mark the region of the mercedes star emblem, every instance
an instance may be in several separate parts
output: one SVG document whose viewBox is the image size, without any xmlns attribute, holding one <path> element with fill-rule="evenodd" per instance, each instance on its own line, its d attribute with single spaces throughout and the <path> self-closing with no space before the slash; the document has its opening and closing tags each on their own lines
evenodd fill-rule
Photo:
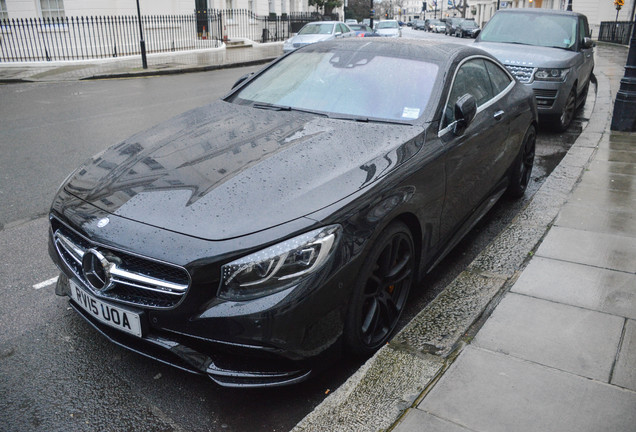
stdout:
<svg viewBox="0 0 636 432">
<path fill-rule="evenodd" d="M 101 253 L 94 249 L 89 249 L 84 254 L 82 260 L 82 272 L 85 279 L 91 287 L 98 291 L 105 291 L 110 287 L 111 281 L 110 268 L 111 264 Z"/>
</svg>

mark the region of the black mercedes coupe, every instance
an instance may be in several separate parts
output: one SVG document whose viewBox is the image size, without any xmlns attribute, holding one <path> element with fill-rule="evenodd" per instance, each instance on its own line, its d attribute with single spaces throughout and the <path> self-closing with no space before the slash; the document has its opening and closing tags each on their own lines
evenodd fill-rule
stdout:
<svg viewBox="0 0 636 432">
<path fill-rule="evenodd" d="M 225 98 L 185 113 L 134 136 L 94 156 L 69 176 L 58 190 L 50 212 L 50 255 L 61 271 L 55 293 L 70 298 L 70 305 L 108 339 L 126 348 L 185 370 L 206 375 L 220 385 L 241 387 L 286 385 L 307 379 L 328 358 L 343 352 L 367 357 L 390 339 L 412 288 L 436 265 L 504 193 L 515 198 L 524 194 L 533 165 L 537 119 L 536 104 L 531 90 L 516 81 L 494 57 L 474 47 L 418 41 L 353 38 L 311 45 L 281 57 L 256 74 L 242 78 Z"/>
</svg>

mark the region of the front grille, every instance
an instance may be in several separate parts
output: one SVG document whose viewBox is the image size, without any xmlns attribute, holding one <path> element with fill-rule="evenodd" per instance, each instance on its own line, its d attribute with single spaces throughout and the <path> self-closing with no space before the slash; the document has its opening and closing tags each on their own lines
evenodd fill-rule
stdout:
<svg viewBox="0 0 636 432">
<path fill-rule="evenodd" d="M 512 65 L 505 65 L 509 71 L 519 82 L 524 83 L 530 83 L 532 80 L 535 68 L 531 67 Z"/>
<path fill-rule="evenodd" d="M 56 219 L 51 217 L 54 244 L 59 255 L 66 265 L 93 295 L 107 300 L 111 300 L 131 305 L 153 308 L 170 308 L 176 306 L 186 294 L 190 281 L 187 271 L 183 268 L 102 246 L 89 240 Z M 82 262 L 84 255 L 90 249 L 97 251 L 109 261 L 109 268 L 110 282 L 105 289 L 95 289 L 86 279 L 82 270 Z"/>
</svg>

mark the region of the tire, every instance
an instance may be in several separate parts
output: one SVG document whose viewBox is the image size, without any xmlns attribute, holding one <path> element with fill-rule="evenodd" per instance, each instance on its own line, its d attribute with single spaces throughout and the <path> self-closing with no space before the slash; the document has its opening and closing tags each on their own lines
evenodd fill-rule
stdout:
<svg viewBox="0 0 636 432">
<path fill-rule="evenodd" d="M 563 132 L 567 130 L 571 123 L 575 115 L 577 105 L 576 98 L 576 90 L 574 87 L 569 94 L 567 99 L 562 113 L 556 116 L 553 122 L 554 127 L 557 132 Z"/>
<path fill-rule="evenodd" d="M 536 131 L 534 126 L 530 126 L 526 132 L 521 149 L 511 169 L 509 177 L 509 184 L 505 194 L 511 198 L 519 198 L 523 196 L 527 188 L 531 175 L 534 162 L 536 143 Z"/>
<path fill-rule="evenodd" d="M 590 85 L 590 81 L 589 79 L 587 84 L 585 88 L 581 94 L 577 101 L 577 109 L 582 108 L 584 107 L 585 103 L 586 103 Z"/>
<path fill-rule="evenodd" d="M 361 269 L 348 309 L 344 332 L 344 340 L 347 351 L 357 356 L 368 357 L 389 340 L 405 307 L 409 292 L 414 280 L 415 270 L 415 258 L 414 245 L 411 232 L 403 222 L 394 222 L 382 232 L 370 250 Z"/>
</svg>

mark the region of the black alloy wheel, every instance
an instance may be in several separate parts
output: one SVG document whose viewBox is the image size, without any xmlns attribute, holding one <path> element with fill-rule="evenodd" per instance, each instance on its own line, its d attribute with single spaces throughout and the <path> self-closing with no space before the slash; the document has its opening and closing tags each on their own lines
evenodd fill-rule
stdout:
<svg viewBox="0 0 636 432">
<path fill-rule="evenodd" d="M 355 355 L 369 356 L 387 342 L 391 336 L 405 307 L 409 292 L 414 280 L 415 268 L 414 245 L 410 231 L 406 225 L 400 222 L 394 222 L 383 231 L 375 243 L 362 266 L 349 308 L 344 336 L 347 349 Z"/>
<path fill-rule="evenodd" d="M 534 162 L 536 143 L 536 132 L 534 126 L 530 126 L 525 134 L 522 146 L 518 156 L 515 161 L 511 169 L 510 182 L 506 194 L 512 198 L 519 198 L 523 196 L 528 186 L 531 175 Z"/>
<path fill-rule="evenodd" d="M 563 132 L 567 130 L 571 123 L 574 117 L 577 105 L 576 100 L 576 90 L 577 89 L 573 88 L 567 98 L 564 108 L 563 112 L 559 115 L 557 117 L 555 126 L 558 132 Z"/>
</svg>

